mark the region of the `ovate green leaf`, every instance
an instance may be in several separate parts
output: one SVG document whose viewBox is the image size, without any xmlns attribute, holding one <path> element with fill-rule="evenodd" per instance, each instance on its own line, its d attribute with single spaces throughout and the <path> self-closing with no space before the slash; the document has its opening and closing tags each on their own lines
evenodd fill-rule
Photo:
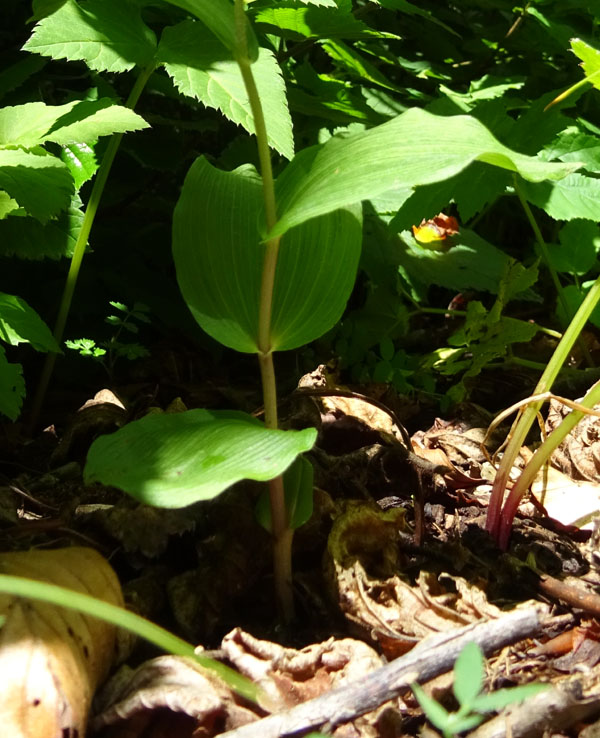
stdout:
<svg viewBox="0 0 600 738">
<path fill-rule="evenodd" d="M 182 93 L 200 100 L 204 105 L 218 109 L 227 117 L 250 132 L 255 133 L 253 116 L 240 70 L 230 51 L 199 22 L 186 21 L 164 30 L 158 50 L 158 58 Z M 291 118 L 288 110 L 285 86 L 278 63 L 271 51 L 261 48 L 256 62 L 252 68 L 267 123 L 267 133 L 270 145 L 288 159 L 292 158 L 294 149 Z"/>
<path fill-rule="evenodd" d="M 150 415 L 129 424 L 113 434 L 100 437 L 91 446 L 84 472 L 85 483 L 98 482 L 120 488 L 144 503 L 167 508 L 180 508 L 201 500 L 212 499 L 242 478 L 265 481 L 281 474 L 299 454 L 311 449 L 316 437 L 316 430 L 288 431 L 267 429 L 257 420 L 241 412 L 192 410 L 183 413 Z"/>
<path fill-rule="evenodd" d="M 335 137 L 322 145 L 305 149 L 294 158 L 277 180 L 280 220 L 270 235 L 281 234 L 292 226 L 344 205 L 372 197 L 389 190 L 406 188 L 443 180 L 457 173 L 474 161 L 480 161 L 512 171 L 533 182 L 564 177 L 576 168 L 576 164 L 549 163 L 515 152 L 501 144 L 479 121 L 469 116 L 438 117 L 415 107 L 376 128 L 341 139 Z"/>
<path fill-rule="evenodd" d="M 16 420 L 19 414 L 25 394 L 25 386 L 22 374 L 22 368 L 20 364 L 12 364 L 7 361 L 4 349 L 0 345 L 0 413 L 2 413 L 12 420 Z"/>
<path fill-rule="evenodd" d="M 31 215 L 43 222 L 68 206 L 74 187 L 73 180 L 67 167 L 58 159 L 50 155 L 44 156 L 20 150 L 0 150 L 0 189 L 3 190 Z"/>
<path fill-rule="evenodd" d="M 204 330 L 225 345 L 243 352 L 257 352 L 259 298 L 262 267 L 265 246 L 259 235 L 259 225 L 262 208 L 262 192 L 260 179 L 253 168 L 245 167 L 229 173 L 217 170 L 200 157 L 190 168 L 174 216 L 173 248 L 180 289 L 195 318 Z M 347 208 L 313 220 L 291 231 L 281 240 L 274 289 L 271 342 L 272 350 L 291 349 L 313 340 L 331 328 L 340 317 L 354 284 L 361 246 L 361 221 L 359 209 Z"/>
<path fill-rule="evenodd" d="M 26 301 L 19 297 L 0 292 L 0 339 L 13 346 L 22 343 L 29 343 L 38 351 L 60 351 L 59 347 L 47 326 L 33 309 L 28 305 Z"/>
<path fill-rule="evenodd" d="M 41 20 L 35 27 L 32 35 L 24 46 L 26 50 L 56 59 L 82 60 L 92 69 L 99 71 L 122 72 L 137 66 L 143 66 L 151 62 L 156 46 L 156 38 L 152 30 L 141 21 L 139 4 L 128 0 L 88 0 L 78 3 L 73 0 L 68 0 L 56 10 Z"/>
</svg>

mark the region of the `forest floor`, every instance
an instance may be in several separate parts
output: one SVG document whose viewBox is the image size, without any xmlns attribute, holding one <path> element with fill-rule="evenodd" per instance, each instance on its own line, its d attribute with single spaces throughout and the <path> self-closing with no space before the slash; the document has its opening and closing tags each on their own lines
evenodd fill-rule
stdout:
<svg viewBox="0 0 600 738">
<path fill-rule="evenodd" d="M 217 736 L 247 725 L 241 736 L 300 735 L 316 729 L 335 736 L 373 738 L 433 733 L 407 684 L 425 674 L 440 674 L 426 684 L 428 692 L 450 709 L 454 709 L 452 662 L 444 665 L 434 653 L 434 671 L 417 671 L 390 694 L 381 691 L 382 704 L 373 706 L 371 686 L 341 697 L 322 720 L 316 701 L 312 719 L 285 725 L 286 710 L 349 684 L 360 685 L 378 667 L 389 668 L 441 638 L 453 638 L 477 624 L 485 627 L 476 638 L 486 654 L 486 692 L 539 681 L 553 687 L 476 729 L 473 735 L 596 735 L 600 703 L 598 680 L 600 657 L 600 574 L 593 523 L 582 530 L 571 523 L 598 508 L 594 422 L 562 451 L 562 472 L 550 468 L 518 510 L 508 551 L 501 552 L 484 529 L 493 473 L 492 454 L 508 429 L 497 430 L 486 448 L 483 444 L 491 416 L 473 405 L 465 405 L 454 420 L 436 420 L 409 436 L 400 419 L 414 429 L 419 407 L 382 386 L 341 388 L 323 366 L 305 376 L 281 406 L 285 427 L 318 427 L 318 442 L 309 457 L 315 469 L 314 510 L 310 521 L 296 532 L 294 543 L 295 622 L 284 626 L 279 622 L 273 591 L 270 539 L 253 517 L 260 484 L 243 482 L 212 501 L 170 511 L 144 506 L 115 489 L 82 484 L 82 468 L 91 441 L 150 411 L 179 412 L 212 395 L 213 404 L 261 410 L 257 391 L 186 386 L 180 396 L 150 383 L 100 391 L 80 406 L 72 393 L 51 396 L 45 415 L 56 419 L 42 431 L 28 436 L 24 425 L 6 425 L 3 438 L 0 511 L 4 552 L 89 547 L 106 557 L 118 575 L 128 607 L 204 649 L 251 679 L 264 690 L 259 708 L 222 685 L 199 683 L 199 670 L 181 657 L 161 657 L 144 641 L 128 642 L 112 667 L 113 675 L 95 697 L 89 735 L 102 737 Z M 500 642 L 486 627 L 517 611 L 535 612 L 535 622 L 526 633 L 512 633 L 508 620 Z M 272 712 L 284 715 L 277 728 L 256 721 Z"/>
</svg>

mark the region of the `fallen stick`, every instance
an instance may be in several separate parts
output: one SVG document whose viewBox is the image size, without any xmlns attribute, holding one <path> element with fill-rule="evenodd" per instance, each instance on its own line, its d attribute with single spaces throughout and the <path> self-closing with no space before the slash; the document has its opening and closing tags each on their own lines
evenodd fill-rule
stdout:
<svg viewBox="0 0 600 738">
<path fill-rule="evenodd" d="M 429 637 L 405 655 L 380 668 L 368 673 L 364 677 L 286 710 L 222 734 L 219 738 L 280 738 L 326 725 L 332 727 L 349 721 L 374 709 L 408 689 L 413 682 L 424 682 L 452 669 L 458 655 L 466 643 L 473 641 L 478 644 L 486 655 L 539 632 L 541 625 L 537 610 L 533 609 L 513 612 L 494 620 L 469 625 L 459 629 Z"/>
</svg>

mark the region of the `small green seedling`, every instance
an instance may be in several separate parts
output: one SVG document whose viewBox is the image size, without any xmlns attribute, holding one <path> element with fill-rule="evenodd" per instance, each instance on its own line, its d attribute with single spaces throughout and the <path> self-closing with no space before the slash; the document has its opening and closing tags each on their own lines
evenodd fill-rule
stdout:
<svg viewBox="0 0 600 738">
<path fill-rule="evenodd" d="M 519 702 L 550 687 L 545 684 L 531 684 L 499 690 L 493 693 L 483 693 L 484 673 L 484 661 L 482 651 L 476 643 L 470 641 L 462 650 L 455 663 L 453 691 L 460 708 L 455 712 L 448 712 L 441 704 L 431 697 L 416 682 L 411 685 L 414 694 L 429 721 L 442 732 L 445 738 L 450 738 L 459 733 L 473 729 L 484 721 L 486 713 L 499 710 L 512 703 Z"/>
<path fill-rule="evenodd" d="M 120 358 L 132 360 L 146 356 L 150 353 L 144 346 L 137 342 L 127 342 L 119 340 L 123 330 L 136 335 L 139 330 L 137 322 L 150 323 L 148 315 L 149 307 L 142 303 L 135 303 L 131 309 L 122 303 L 110 300 L 109 304 L 124 315 L 113 314 L 106 316 L 105 322 L 115 327 L 115 331 L 110 339 L 97 343 L 94 339 L 83 338 L 65 341 L 66 347 L 76 351 L 83 357 L 90 357 L 100 362 L 112 380 L 116 361 Z"/>
</svg>

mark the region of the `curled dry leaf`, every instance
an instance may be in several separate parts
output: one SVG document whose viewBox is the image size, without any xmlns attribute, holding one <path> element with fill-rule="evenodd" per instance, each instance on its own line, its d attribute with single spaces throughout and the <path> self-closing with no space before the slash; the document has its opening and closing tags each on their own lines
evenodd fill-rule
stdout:
<svg viewBox="0 0 600 738">
<path fill-rule="evenodd" d="M 338 640 L 331 638 L 324 642 L 310 645 L 300 650 L 284 647 L 276 643 L 257 639 L 237 627 L 222 640 L 222 647 L 228 658 L 240 672 L 260 685 L 269 703 L 262 706 L 272 712 L 285 710 L 305 701 L 327 693 L 347 682 L 357 682 L 367 674 L 382 665 L 381 657 L 369 646 L 363 642 L 348 638 Z M 400 701 L 394 700 L 381 705 L 378 709 L 358 717 L 351 723 L 338 726 L 331 734 L 336 738 L 376 738 L 382 735 L 381 722 L 395 719 Z"/>
<path fill-rule="evenodd" d="M 174 656 L 162 656 L 144 663 L 134 671 L 122 669 L 110 680 L 100 694 L 100 708 L 92 723 L 94 730 L 111 725 L 111 738 L 134 738 L 147 735 L 145 726 L 152 725 L 152 736 L 156 738 L 163 737 L 212 736 L 226 730 L 232 730 L 256 718 L 255 714 L 247 707 L 242 706 L 234 692 L 214 674 L 189 658 Z"/>
<path fill-rule="evenodd" d="M 0 613 L 5 619 L 0 635 L 0 682 L 3 686 L 0 702 L 0 721 L 3 735 L 13 738 L 63 738 L 67 736 L 84 736 L 88 713 L 93 694 L 99 682 L 105 678 L 114 656 L 116 644 L 116 629 L 107 623 L 72 610 L 60 608 L 41 602 L 0 594 Z M 0 572 L 48 582 L 94 596 L 116 605 L 123 605 L 122 593 L 116 575 L 106 560 L 93 549 L 74 547 L 60 550 L 0 554 Z"/>
<path fill-rule="evenodd" d="M 408 530 L 403 511 L 398 508 L 382 511 L 375 505 L 360 502 L 349 504 L 344 512 L 335 520 L 328 542 L 327 574 L 340 608 L 357 634 L 378 641 L 387 657 L 395 657 L 410 650 L 421 639 L 433 633 L 448 630 L 487 617 L 497 616 L 500 611 L 488 602 L 483 590 L 460 577 L 440 576 L 423 572 L 414 586 L 401 579 L 403 561 L 399 543 L 400 533 Z"/>
</svg>

